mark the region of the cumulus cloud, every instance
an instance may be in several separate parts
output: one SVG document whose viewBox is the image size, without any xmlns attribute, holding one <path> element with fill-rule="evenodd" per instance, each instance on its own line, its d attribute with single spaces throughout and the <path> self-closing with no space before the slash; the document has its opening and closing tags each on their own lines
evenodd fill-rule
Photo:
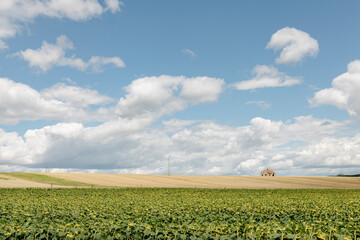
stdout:
<svg viewBox="0 0 360 240">
<path fill-rule="evenodd" d="M 103 95 L 99 94 L 97 91 L 76 86 L 70 86 L 63 83 L 58 83 L 51 87 L 43 90 L 41 94 L 45 99 L 50 100 L 56 100 L 71 104 L 73 106 L 86 107 L 90 105 L 103 105 L 109 103 L 113 101 L 110 97 Z"/>
<path fill-rule="evenodd" d="M 333 105 L 341 109 L 346 109 L 351 116 L 360 117 L 360 60 L 356 60 L 349 63 L 347 67 L 347 72 L 342 74 L 335 78 L 332 82 L 332 88 L 323 89 L 315 93 L 314 97 L 309 100 L 310 105 L 314 107 L 325 104 Z"/>
<path fill-rule="evenodd" d="M 302 31 L 295 28 L 286 27 L 279 30 L 275 33 L 272 36 L 266 47 L 268 49 L 273 49 L 276 51 L 281 49 L 280 56 L 276 59 L 276 63 L 281 64 L 296 63 L 303 60 L 306 56 L 314 57 L 318 54 L 319 50 L 318 42 L 307 33 Z"/>
<path fill-rule="evenodd" d="M 26 156 L 29 150 L 25 147 L 25 143 L 22 137 L 17 134 L 18 133 L 12 132 L 8 133 L 1 129 L 0 130 L 0 164 L 8 162 L 12 165 L 16 165 L 17 163 L 23 165 L 27 164 L 29 161 L 30 156 Z"/>
<path fill-rule="evenodd" d="M 325 146 L 328 141 L 339 138 L 338 134 L 344 129 L 344 123 L 321 119 L 317 119 L 310 116 L 300 116 L 291 121 L 285 122 L 259 118 L 255 118 L 250 121 L 250 125 L 236 127 L 232 127 L 207 121 L 193 124 L 182 129 L 172 135 L 173 144 L 172 149 L 173 166 L 183 173 L 190 174 L 235 174 L 258 175 L 263 168 L 273 168 L 281 175 L 295 174 L 304 175 L 323 174 L 336 165 L 329 162 L 329 158 L 339 154 L 346 160 L 360 153 L 359 147 L 358 136 L 340 138 L 344 146 L 349 140 L 355 144 L 350 145 L 352 153 L 348 154 L 346 149 L 336 148 L 341 154 L 333 152 L 331 156 L 323 154 L 326 152 L 312 152 L 314 161 L 309 162 L 307 156 L 301 154 L 310 149 L 316 144 L 321 143 Z M 311 172 L 304 169 L 317 169 L 324 168 L 323 172 Z M 356 168 L 360 170 L 360 162 L 356 163 Z M 343 162 L 345 168 L 347 164 Z M 357 161 L 353 159 L 352 163 Z"/>
<path fill-rule="evenodd" d="M 265 110 L 266 109 L 270 108 L 271 106 L 271 104 L 267 102 L 263 101 L 249 101 L 245 103 L 248 104 L 254 104 L 259 107 Z"/>
<path fill-rule="evenodd" d="M 273 66 L 263 65 L 256 65 L 252 71 L 254 75 L 255 75 L 253 79 L 245 81 L 238 82 L 232 85 L 239 90 L 253 90 L 258 88 L 277 87 L 287 87 L 299 84 L 303 81 L 299 78 L 295 77 L 291 77 L 283 73 L 278 71 L 278 69 Z"/>
<path fill-rule="evenodd" d="M 0 117 L 0 122 L 5 123 L 15 123 L 19 121 L 19 119 L 33 120 L 35 119 L 42 118 L 49 119 L 58 117 L 59 115 L 66 114 L 67 108 L 64 103 L 54 100 L 47 100 L 43 98 L 39 92 L 24 84 L 14 82 L 8 79 L 4 78 L 0 78 L 0 100 L 1 98 L 0 105 L 1 112 Z"/>
<path fill-rule="evenodd" d="M 100 114 L 90 109 L 88 105 L 100 105 L 105 104 L 111 101 L 111 98 L 101 95 L 97 91 L 73 86 L 68 86 L 64 84 L 58 84 L 51 87 L 40 92 L 25 84 L 15 82 L 9 79 L 4 78 L 0 78 L 0 123 L 9 124 L 15 124 L 22 120 L 37 120 L 41 119 L 48 120 L 71 121 L 78 121 L 89 122 L 96 120 L 97 118 L 101 119 Z"/>
<path fill-rule="evenodd" d="M 89 68 L 94 72 L 100 72 L 103 70 L 103 66 L 111 64 L 118 68 L 125 67 L 124 62 L 118 57 L 108 57 L 92 56 L 88 62 L 86 62 L 79 58 L 75 58 L 74 56 L 68 57 L 65 56 L 67 50 L 74 49 L 73 43 L 64 35 L 60 35 L 57 39 L 55 44 L 50 44 L 45 41 L 42 44 L 41 48 L 35 50 L 33 49 L 27 49 L 23 51 L 20 51 L 15 54 L 19 56 L 24 60 L 28 62 L 30 67 L 36 67 L 40 69 L 44 72 L 50 69 L 54 66 L 68 66 L 73 67 L 79 70 L 84 71 Z"/>
<path fill-rule="evenodd" d="M 183 54 L 191 56 L 193 58 L 197 56 L 197 55 L 193 50 L 189 49 L 183 49 L 182 52 Z"/>
<path fill-rule="evenodd" d="M 161 174 L 166 172 L 167 158 L 171 158 L 173 174 L 235 174 L 258 175 L 263 168 L 274 168 L 279 175 L 312 175 L 335 174 L 351 167 L 353 172 L 360 169 L 360 150 L 359 146 L 360 138 L 360 132 L 355 132 L 351 135 L 343 135 L 347 123 L 322 119 L 318 119 L 311 116 L 301 116 L 289 121 L 283 122 L 260 118 L 253 118 L 248 125 L 235 127 L 216 123 L 212 121 L 185 121 L 177 119 L 168 120 L 158 127 L 150 127 L 152 120 L 144 118 L 122 119 L 107 122 L 94 127 L 86 127 L 78 123 L 61 123 L 39 129 L 29 130 L 23 136 L 13 133 L 0 130 L 0 165 L 37 169 L 44 167 L 67 169 L 78 171 L 110 171 L 114 173 L 156 173 Z"/>
<path fill-rule="evenodd" d="M 219 79 L 215 78 L 203 77 L 199 77 L 195 78 L 187 78 L 182 81 L 182 89 L 180 93 L 181 96 L 188 101 L 195 104 L 210 102 L 214 102 L 218 100 L 219 95 L 222 91 L 225 83 L 224 80 Z"/>
<path fill-rule="evenodd" d="M 127 93 L 125 97 L 120 99 L 116 108 L 116 113 L 123 117 L 131 117 L 149 113 L 153 114 L 155 113 L 160 116 L 173 113 L 185 109 L 188 104 L 197 104 L 217 101 L 220 94 L 223 90 L 225 84 L 224 80 L 215 78 L 205 77 L 201 77 L 187 78 L 183 76 L 173 76 L 163 75 L 156 77 L 147 77 L 134 80 L 132 83 L 124 88 Z"/>
<path fill-rule="evenodd" d="M 119 120 L 107 122 L 96 127 L 85 127 L 79 123 L 61 123 L 39 129 L 29 130 L 21 137 L 14 133 L 7 133 L 0 130 L 0 141 L 2 141 L 0 148 L 0 165 L 21 165 L 27 167 L 36 167 L 67 168 L 70 166 L 74 168 L 91 168 L 102 169 L 111 167 L 118 168 L 128 168 L 137 167 L 152 162 L 156 161 L 157 156 L 164 148 L 163 144 L 167 145 L 168 138 L 163 135 L 159 136 L 149 130 L 144 130 L 144 127 L 149 125 L 150 122 L 142 119 L 130 120 L 119 119 Z M 158 148 L 154 148 L 155 142 Z M 137 154 L 141 152 L 142 156 Z"/>
<path fill-rule="evenodd" d="M 109 10 L 113 13 L 120 11 L 121 2 L 117 0 L 105 0 L 104 6 L 97 0 L 2 0 L 0 3 L 0 48 L 5 48 L 8 46 L 1 40 L 15 36 L 23 28 L 22 24 L 33 21 L 36 17 L 44 17 L 57 18 L 61 19 L 66 18 L 76 21 L 83 21 L 100 16 L 105 12 Z"/>
<path fill-rule="evenodd" d="M 68 122 L 75 121 L 83 122 L 104 121 L 113 120 L 117 118 L 143 118 L 158 119 L 165 114 L 171 114 L 175 112 L 183 110 L 190 104 L 197 104 L 217 101 L 218 98 L 223 90 L 224 80 L 207 77 L 201 77 L 187 78 L 183 76 L 164 76 L 155 77 L 148 77 L 137 79 L 124 88 L 126 95 L 120 98 L 117 103 L 107 106 L 107 104 L 112 103 L 114 100 L 93 90 L 76 86 L 70 86 L 63 83 L 59 83 L 49 88 L 38 91 L 25 84 L 15 82 L 9 79 L 4 78 L 0 78 L 0 123 L 10 124 L 14 124 L 22 120 L 55 120 Z"/>
<path fill-rule="evenodd" d="M 210 121 L 173 119 L 159 123 L 160 116 L 182 110 L 189 105 L 216 101 L 223 89 L 224 81 L 220 79 L 205 77 L 187 78 L 183 76 L 158 76 L 137 79 L 124 88 L 126 95 L 113 105 L 106 106 L 114 100 L 93 90 L 59 83 L 49 88 L 38 91 L 24 84 L 14 82 L 8 79 L 0 79 L 0 121 L 5 124 L 21 120 L 50 119 L 62 121 L 56 124 L 37 129 L 29 129 L 22 135 L 0 129 L 0 170 L 36 170 L 47 167 L 60 171 L 73 171 L 127 173 L 166 173 L 167 159 L 171 158 L 173 174 L 235 174 L 258 175 L 260 170 L 271 167 L 280 175 L 326 175 L 346 172 L 353 173 L 360 170 L 360 134 L 359 130 L 349 131 L 348 123 L 305 116 L 300 116 L 287 121 L 275 121 L 259 117 L 253 118 L 247 125 L 231 126 Z M 89 127 L 83 124 L 88 121 L 101 121 L 94 126 Z M 91 106 L 99 106 L 103 106 L 94 110 Z M 209 86 L 196 88 L 205 85 Z"/>
<path fill-rule="evenodd" d="M 96 109 L 91 109 L 89 105 L 102 105 L 107 104 L 113 100 L 93 90 L 59 83 L 42 91 L 38 91 L 25 84 L 14 82 L 8 79 L 0 79 L 0 121 L 5 124 L 14 123 L 21 120 L 33 120 L 40 119 L 61 121 L 61 123 L 39 129 L 28 130 L 22 137 L 17 134 L 0 131 L 0 138 L 2 142 L 0 149 L 0 165 L 8 166 L 13 165 L 25 167 L 43 167 L 66 168 L 70 167 L 82 169 L 86 168 L 107 169 L 111 166 L 117 169 L 136 169 L 140 166 L 145 166 L 157 165 L 171 144 L 171 140 L 164 130 L 154 129 L 148 127 L 165 114 L 170 114 L 184 109 L 190 104 L 198 104 L 216 101 L 223 89 L 224 81 L 220 79 L 201 77 L 187 78 L 183 76 L 160 76 L 136 79 L 132 83 L 125 87 L 126 95 L 119 100 L 117 104 Z M 94 127 L 86 127 L 81 123 L 90 121 L 102 121 L 103 123 Z M 196 88 L 189 91 L 189 86 Z"/>
</svg>

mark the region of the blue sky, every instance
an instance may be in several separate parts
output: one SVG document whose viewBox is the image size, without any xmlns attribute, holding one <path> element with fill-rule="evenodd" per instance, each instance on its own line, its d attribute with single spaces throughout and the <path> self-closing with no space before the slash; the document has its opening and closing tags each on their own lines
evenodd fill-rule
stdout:
<svg viewBox="0 0 360 240">
<path fill-rule="evenodd" d="M 43 171 L 45 167 L 61 172 L 94 172 L 166 174 L 167 159 L 171 157 L 174 174 L 227 174 L 258 175 L 263 168 L 272 168 L 280 175 L 331 175 L 341 173 L 358 173 L 360 169 L 360 133 L 359 129 L 360 105 L 360 30 L 359 1 L 353 1 L 217 1 L 139 1 L 97 0 L 11 0 L 0 3 L 0 171 Z"/>
</svg>

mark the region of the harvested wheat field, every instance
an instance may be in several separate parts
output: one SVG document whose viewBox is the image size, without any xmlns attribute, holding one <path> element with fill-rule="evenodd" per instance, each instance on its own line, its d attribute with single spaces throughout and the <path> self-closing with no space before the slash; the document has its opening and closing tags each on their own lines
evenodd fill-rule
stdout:
<svg viewBox="0 0 360 240">
<path fill-rule="evenodd" d="M 70 173 L 41 173 L 41 174 L 63 179 L 90 184 L 105 186 L 124 187 L 153 187 L 176 188 L 234 188 L 257 189 L 276 189 L 319 188 L 360 189 L 360 178 L 342 177 L 271 177 L 249 176 L 203 176 L 175 175 L 171 176 L 163 175 L 131 175 L 109 174 Z"/>
<path fill-rule="evenodd" d="M 48 185 L 50 184 L 46 184 L 32 181 L 26 180 L 19 178 L 15 178 L 7 175 L 1 174 L 0 175 L 0 187 L 3 188 L 33 188 L 31 187 L 38 188 L 45 188 L 52 187 Z"/>
<path fill-rule="evenodd" d="M 171 188 L 233 188 L 256 189 L 328 189 L 332 188 L 337 189 L 360 189 L 360 178 L 356 177 L 271 177 L 249 176 L 205 176 L 183 175 L 174 175 L 170 176 L 164 175 L 142 175 L 108 174 L 71 173 L 70 173 L 28 173 L 34 175 L 47 176 L 53 179 L 60 179 L 59 183 L 55 183 L 53 187 L 64 187 L 79 186 L 88 187 L 92 186 L 107 187 L 148 187 Z M 48 183 L 38 182 L 35 180 L 27 180 L 17 177 L 17 175 L 10 175 L 4 173 L 0 175 L 0 187 L 5 188 L 34 187 L 47 188 L 52 186 Z M 62 186 L 60 181 L 66 181 L 68 186 Z M 79 183 L 74 185 L 73 183 Z"/>
</svg>

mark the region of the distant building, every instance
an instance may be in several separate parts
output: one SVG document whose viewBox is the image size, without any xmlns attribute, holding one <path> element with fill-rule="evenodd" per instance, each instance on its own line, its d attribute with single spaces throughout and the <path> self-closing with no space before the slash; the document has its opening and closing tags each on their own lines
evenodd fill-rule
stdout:
<svg viewBox="0 0 360 240">
<path fill-rule="evenodd" d="M 272 170 L 267 169 L 262 171 L 261 171 L 260 175 L 263 176 L 275 176 L 275 172 Z"/>
</svg>

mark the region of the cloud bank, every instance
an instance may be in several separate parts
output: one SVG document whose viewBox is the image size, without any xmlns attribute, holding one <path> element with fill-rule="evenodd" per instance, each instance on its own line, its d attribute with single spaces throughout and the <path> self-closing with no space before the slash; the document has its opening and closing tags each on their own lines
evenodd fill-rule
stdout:
<svg viewBox="0 0 360 240">
<path fill-rule="evenodd" d="M 22 137 L 16 133 L 0 130 L 0 169 L 5 169 L 10 166 L 25 169 L 38 169 L 46 167 L 71 171 L 109 172 L 118 173 L 153 173 L 164 174 L 167 170 L 167 160 L 170 156 L 172 163 L 172 173 L 177 174 L 237 174 L 258 175 L 263 168 L 275 168 L 279 175 L 293 175 L 336 174 L 349 169 L 353 172 L 360 169 L 360 164 L 357 160 L 360 156 L 360 149 L 358 145 L 360 138 L 360 133 L 356 132 L 350 136 L 344 135 L 345 123 L 323 119 L 317 119 L 311 116 L 301 116 L 287 122 L 277 121 L 261 118 L 255 118 L 251 120 L 249 125 L 233 127 L 210 121 L 185 121 L 174 119 L 167 121 L 156 127 L 149 127 L 152 121 L 144 118 L 138 118 L 130 120 L 122 119 L 107 122 L 94 127 L 86 127 L 78 123 L 61 123 L 39 129 L 28 130 Z"/>
<path fill-rule="evenodd" d="M 50 119 L 59 121 L 59 123 L 37 129 L 29 129 L 22 135 L 0 129 L 0 171 L 14 170 L 21 171 L 33 171 L 42 170 L 46 167 L 54 171 L 73 171 L 123 173 L 141 173 L 164 174 L 167 170 L 167 159 L 171 157 L 173 174 L 235 174 L 258 175 L 263 168 L 274 168 L 279 175 L 323 175 L 336 174 L 344 172 L 353 173 L 360 170 L 360 164 L 358 160 L 360 156 L 360 134 L 359 130 L 349 131 L 348 123 L 316 118 L 309 116 L 300 116 L 284 122 L 257 117 L 252 119 L 248 125 L 231 126 L 213 121 L 172 119 L 158 123 L 162 116 L 169 115 L 195 104 L 204 104 L 217 101 L 224 88 L 224 80 L 215 78 L 174 76 L 163 75 L 136 79 L 124 88 L 126 94 L 117 101 L 90 89 L 58 83 L 51 87 L 38 91 L 25 84 L 17 83 L 8 79 L 0 78 L 0 104 L 0 121 L 5 124 L 23 120 Z M 90 121 L 98 122 L 90 127 L 83 124 Z M 350 73 L 355 69 L 351 64 Z"/>
</svg>

